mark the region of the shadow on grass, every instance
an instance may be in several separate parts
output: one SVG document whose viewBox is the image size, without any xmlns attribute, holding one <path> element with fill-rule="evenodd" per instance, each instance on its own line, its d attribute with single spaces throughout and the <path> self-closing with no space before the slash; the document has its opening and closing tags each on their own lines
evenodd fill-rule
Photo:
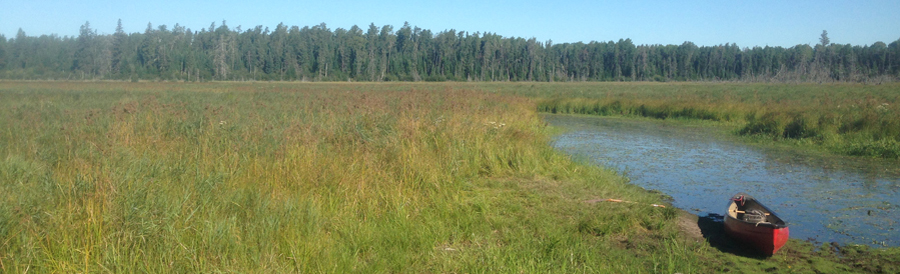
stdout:
<svg viewBox="0 0 900 274">
<path fill-rule="evenodd" d="M 713 247 L 722 252 L 728 253 L 739 256 L 758 259 L 765 259 L 771 256 L 769 256 L 762 254 L 752 248 L 734 240 L 725 233 L 724 224 L 724 217 L 725 216 L 713 213 L 708 214 L 710 215 L 703 216 L 699 216 L 697 224 L 701 231 L 703 238 Z"/>
</svg>

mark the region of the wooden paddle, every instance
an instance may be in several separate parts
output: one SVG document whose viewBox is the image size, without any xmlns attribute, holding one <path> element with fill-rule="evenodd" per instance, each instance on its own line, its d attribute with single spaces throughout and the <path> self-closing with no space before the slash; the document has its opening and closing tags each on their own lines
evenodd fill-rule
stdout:
<svg viewBox="0 0 900 274">
<path fill-rule="evenodd" d="M 738 211 L 736 210 L 731 212 L 740 213 L 744 213 L 745 215 L 746 211 Z M 772 215 L 769 213 L 763 213 L 767 216 Z"/>
</svg>

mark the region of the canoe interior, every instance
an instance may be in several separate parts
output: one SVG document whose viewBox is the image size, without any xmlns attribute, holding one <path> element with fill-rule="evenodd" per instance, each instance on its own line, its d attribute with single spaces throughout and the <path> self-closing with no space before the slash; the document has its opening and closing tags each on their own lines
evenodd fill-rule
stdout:
<svg viewBox="0 0 900 274">
<path fill-rule="evenodd" d="M 765 226 L 775 228 L 779 228 L 786 227 L 786 223 L 771 210 L 760 203 L 750 196 L 745 194 L 737 194 L 739 195 L 744 195 L 744 202 L 742 206 L 739 202 L 732 201 L 729 206 L 727 212 L 728 216 L 740 222 L 752 224 L 759 226 Z M 764 222 L 757 223 L 755 222 L 748 222 L 744 221 L 744 213 L 739 213 L 739 211 L 745 212 L 750 210 L 759 210 L 768 214 Z"/>
</svg>

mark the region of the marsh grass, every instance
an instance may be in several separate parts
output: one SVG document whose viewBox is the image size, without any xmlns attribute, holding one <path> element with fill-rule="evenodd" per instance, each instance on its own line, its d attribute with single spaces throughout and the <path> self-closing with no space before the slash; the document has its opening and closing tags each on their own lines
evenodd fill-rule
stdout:
<svg viewBox="0 0 900 274">
<path fill-rule="evenodd" d="M 446 83 L 432 84 L 262 83 L 130 83 L 0 82 L 0 270 L 11 273 L 74 272 L 125 272 L 176 273 L 223 272 L 380 273 L 384 272 L 597 273 L 645 272 L 686 273 L 721 271 L 734 262 L 744 263 L 742 271 L 757 271 L 789 264 L 811 270 L 814 253 L 796 241 L 785 247 L 796 255 L 751 260 L 719 251 L 704 242 L 685 237 L 676 223 L 677 209 L 646 206 L 665 198 L 629 184 L 626 179 L 609 171 L 572 160 L 549 147 L 550 129 L 537 117 L 535 99 L 508 94 L 519 85 Z M 897 255 L 872 256 L 864 249 L 849 261 L 844 257 L 822 257 L 822 262 L 842 266 L 858 264 L 890 272 L 897 269 L 881 264 Z M 595 198 L 620 198 L 637 203 L 584 203 Z"/>
<path fill-rule="evenodd" d="M 0 268 L 5 272 L 457 272 L 556 272 L 633 271 L 668 264 L 660 259 L 634 258 L 634 252 L 661 259 L 670 254 L 658 243 L 644 238 L 679 241 L 665 220 L 668 211 L 634 206 L 588 206 L 581 201 L 599 196 L 654 202 L 658 199 L 607 171 L 584 167 L 553 151 L 548 145 L 547 129 L 536 115 L 532 100 L 444 85 L 87 83 L 39 83 L 1 82 L 0 91 L 0 227 Z M 620 211 L 637 210 L 643 217 L 625 217 Z M 692 264 L 681 260 L 672 267 Z"/>
</svg>

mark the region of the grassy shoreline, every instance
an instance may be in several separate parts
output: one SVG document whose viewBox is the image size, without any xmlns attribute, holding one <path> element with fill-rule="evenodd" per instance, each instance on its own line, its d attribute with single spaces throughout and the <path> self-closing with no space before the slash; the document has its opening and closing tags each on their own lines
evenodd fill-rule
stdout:
<svg viewBox="0 0 900 274">
<path fill-rule="evenodd" d="M 630 184 L 612 171 L 575 162 L 549 147 L 550 129 L 538 118 L 535 99 L 507 93 L 502 89 L 516 89 L 518 84 L 475 85 L 462 83 L 433 84 L 150 83 L 0 82 L 0 249 L 0 268 L 5 272 L 554 272 L 559 273 L 761 271 L 773 268 L 783 271 L 822 269 L 896 272 L 898 250 L 845 247 L 830 256 L 804 242 L 792 241 L 781 254 L 768 258 L 743 257 L 719 250 L 703 240 L 684 237 L 676 209 L 643 206 L 661 201 L 662 197 Z M 638 204 L 584 203 L 597 198 L 626 199 Z"/>
<path fill-rule="evenodd" d="M 645 117 L 657 119 L 690 119 L 711 121 L 737 127 L 736 134 L 758 140 L 768 140 L 775 143 L 787 143 L 812 149 L 821 149 L 844 155 L 883 158 L 900 158 L 900 91 L 900 84 L 874 85 L 848 84 L 819 85 L 805 84 L 686 83 L 663 84 L 625 83 L 616 85 L 595 83 L 585 84 L 533 86 L 520 93 L 543 99 L 538 102 L 539 111 L 551 113 L 566 113 L 611 116 Z"/>
</svg>

